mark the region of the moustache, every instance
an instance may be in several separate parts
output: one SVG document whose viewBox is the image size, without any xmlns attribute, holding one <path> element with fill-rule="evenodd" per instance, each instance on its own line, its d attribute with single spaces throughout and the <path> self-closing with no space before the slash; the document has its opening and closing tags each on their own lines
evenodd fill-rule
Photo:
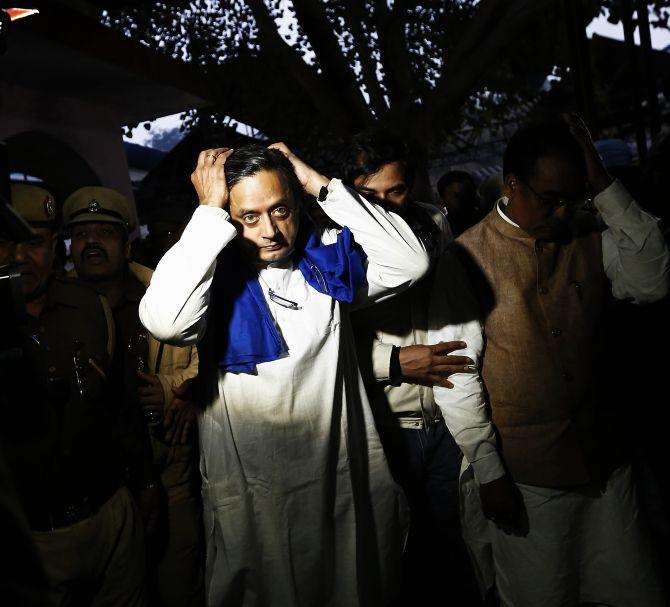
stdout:
<svg viewBox="0 0 670 607">
<path fill-rule="evenodd" d="M 108 255 L 105 249 L 97 245 L 89 245 L 84 248 L 81 254 L 81 259 L 86 259 L 91 253 L 95 253 L 99 254 L 106 260 L 108 260 Z"/>
</svg>

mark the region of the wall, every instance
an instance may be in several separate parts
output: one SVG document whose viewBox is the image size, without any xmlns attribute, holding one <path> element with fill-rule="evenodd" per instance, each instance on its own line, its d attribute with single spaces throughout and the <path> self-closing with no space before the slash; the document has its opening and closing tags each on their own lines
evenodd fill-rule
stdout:
<svg viewBox="0 0 670 607">
<path fill-rule="evenodd" d="M 65 197 L 80 186 L 98 184 L 117 189 L 129 198 L 134 209 L 134 202 L 127 161 L 123 146 L 120 119 L 116 114 L 102 105 L 98 106 L 48 91 L 39 91 L 0 82 L 0 140 L 7 141 L 11 172 L 24 172 L 42 178 L 52 189 L 58 203 L 62 204 Z"/>
</svg>

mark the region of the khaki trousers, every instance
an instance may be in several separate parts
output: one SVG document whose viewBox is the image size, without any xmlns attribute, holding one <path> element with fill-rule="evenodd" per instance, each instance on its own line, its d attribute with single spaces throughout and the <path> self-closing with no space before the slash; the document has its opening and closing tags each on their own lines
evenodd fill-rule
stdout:
<svg viewBox="0 0 670 607">
<path fill-rule="evenodd" d="M 199 479 L 197 450 L 193 444 L 179 445 L 170 445 L 160 438 L 152 434 L 152 446 L 155 466 L 161 473 L 161 480 L 167 499 L 161 512 L 157 528 L 146 539 L 148 604 L 152 607 L 204 607 L 204 536 L 202 528 L 202 507 L 199 492 L 194 486 L 194 475 Z"/>
<path fill-rule="evenodd" d="M 162 607 L 204 607 L 205 602 L 204 589 L 204 558 L 201 504 L 198 498 L 193 497 L 168 504 L 156 533 L 147 539 L 147 572 L 149 592 L 149 604 Z"/>
<path fill-rule="evenodd" d="M 76 605 L 95 607 L 141 607 L 145 606 L 144 583 L 145 559 L 142 523 L 132 498 L 126 488 L 121 488 L 109 499 L 95 515 L 74 525 L 47 532 L 33 532 L 34 541 L 41 556 L 50 586 L 46 606 Z"/>
</svg>

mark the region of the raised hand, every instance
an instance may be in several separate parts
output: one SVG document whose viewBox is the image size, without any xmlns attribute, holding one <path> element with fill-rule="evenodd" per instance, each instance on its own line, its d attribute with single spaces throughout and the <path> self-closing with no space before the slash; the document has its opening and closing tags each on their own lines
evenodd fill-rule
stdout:
<svg viewBox="0 0 670 607">
<path fill-rule="evenodd" d="M 286 156 L 291 163 L 302 186 L 305 192 L 313 196 L 318 197 L 320 191 L 323 186 L 327 186 L 330 180 L 308 165 L 294 154 L 283 142 L 270 144 L 269 148 L 279 151 Z"/>
<path fill-rule="evenodd" d="M 571 133 L 579 144 L 583 151 L 587 172 L 587 177 L 594 194 L 599 194 L 611 184 L 613 180 L 607 171 L 595 146 L 588 128 L 582 118 L 576 113 L 562 115 L 568 125 Z"/>
<path fill-rule="evenodd" d="M 225 178 L 225 162 L 234 150 L 227 148 L 215 148 L 202 151 L 199 155 L 197 165 L 191 176 L 191 180 L 196 190 L 200 204 L 224 209 L 229 203 L 229 194 Z"/>
</svg>

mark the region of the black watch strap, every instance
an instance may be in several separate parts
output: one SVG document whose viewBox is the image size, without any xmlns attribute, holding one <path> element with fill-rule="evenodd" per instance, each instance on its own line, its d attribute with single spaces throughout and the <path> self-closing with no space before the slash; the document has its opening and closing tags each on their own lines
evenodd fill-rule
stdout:
<svg viewBox="0 0 670 607">
<path fill-rule="evenodd" d="M 401 384 L 402 374 L 401 367 L 399 358 L 400 352 L 400 347 L 394 345 L 391 352 L 389 364 L 389 382 L 392 384 Z"/>
<path fill-rule="evenodd" d="M 317 198 L 318 202 L 324 202 L 326 199 L 328 195 L 329 191 L 327 186 L 322 186 L 320 189 L 319 194 Z"/>
</svg>

